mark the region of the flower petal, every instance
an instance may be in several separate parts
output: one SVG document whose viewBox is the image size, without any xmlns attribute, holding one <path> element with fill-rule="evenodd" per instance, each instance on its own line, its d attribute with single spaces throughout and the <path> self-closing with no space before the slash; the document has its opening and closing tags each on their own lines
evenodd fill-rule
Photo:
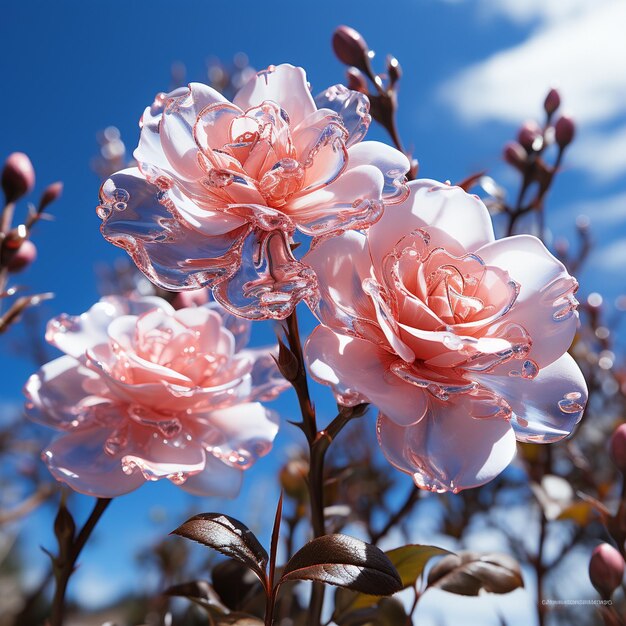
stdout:
<svg viewBox="0 0 626 626">
<path fill-rule="evenodd" d="M 377 423 L 378 440 L 387 459 L 398 469 L 412 476 L 418 487 L 436 492 L 453 491 L 476 487 L 489 482 L 507 467 L 515 455 L 516 447 L 514 431 L 508 421 L 503 419 L 473 419 L 468 393 L 447 401 L 430 400 L 430 407 L 423 419 L 416 424 L 403 428 L 381 412 Z"/>
<path fill-rule="evenodd" d="M 249 399 L 251 401 L 269 401 L 274 399 L 283 391 L 290 387 L 290 383 L 282 376 L 277 367 L 276 362 L 273 357 L 277 357 L 277 351 L 276 346 L 243 350 L 236 357 L 248 360 L 252 363 L 251 375 L 252 379 L 251 384 L 251 393 Z"/>
<path fill-rule="evenodd" d="M 97 209 L 103 221 L 101 229 L 106 239 L 118 246 L 126 249 L 137 265 L 151 281 L 163 288 L 172 290 L 191 289 L 213 284 L 234 272 L 240 261 L 240 247 L 249 227 L 237 219 L 216 213 L 215 230 L 211 229 L 213 221 L 209 218 L 202 222 L 202 232 L 198 232 L 176 214 L 176 208 L 172 202 L 161 203 L 162 193 L 157 187 L 147 182 L 136 169 L 127 169 L 115 174 L 103 184 L 100 194 L 101 204 Z M 231 225 L 233 230 L 226 231 Z"/>
<path fill-rule="evenodd" d="M 297 224 L 298 230 L 310 236 L 320 236 L 332 233 L 338 234 L 343 231 L 367 228 L 379 219 L 383 211 L 382 192 L 384 181 L 383 176 L 378 169 L 370 165 L 364 165 L 348 170 L 334 182 L 321 189 L 290 200 L 285 209 Z"/>
<path fill-rule="evenodd" d="M 406 383 L 389 371 L 390 355 L 382 348 L 378 347 L 371 342 L 338 334 L 323 326 L 318 326 L 310 336 L 305 345 L 305 358 L 309 367 L 312 377 L 320 383 L 330 385 L 341 404 L 351 406 L 368 401 L 387 413 L 394 421 L 405 426 L 416 423 L 423 417 L 428 405 L 426 391 Z"/>
<path fill-rule="evenodd" d="M 257 73 L 236 95 L 232 102 L 244 111 L 258 105 L 267 100 L 275 102 L 286 111 L 290 119 L 292 127 L 297 125 L 306 117 L 317 109 L 308 87 L 305 70 L 285 63 L 277 66 L 271 66 L 264 70 Z"/>
<path fill-rule="evenodd" d="M 575 334 L 578 323 L 578 315 L 575 309 L 577 302 L 573 295 L 578 286 L 576 280 L 569 275 L 564 265 L 550 253 L 539 239 L 529 235 L 518 235 L 496 241 L 481 248 L 476 252 L 487 264 L 496 266 L 507 271 L 511 278 L 520 285 L 520 291 L 514 304 L 503 320 L 503 324 L 517 323 L 525 329 L 533 342 L 529 357 L 542 367 L 558 359 L 570 346 Z"/>
<path fill-rule="evenodd" d="M 346 145 L 351 146 L 361 141 L 367 132 L 371 121 L 369 110 L 370 106 L 368 97 L 364 94 L 348 89 L 343 85 L 337 84 L 316 96 L 315 103 L 318 109 L 329 109 L 340 115 L 343 121 L 343 125 L 349 133 L 349 138 Z"/>
<path fill-rule="evenodd" d="M 243 470 L 250 468 L 260 458 L 265 455 L 271 450 L 273 441 L 278 431 L 278 417 L 274 412 L 267 409 L 260 403 L 243 403 L 233 407 L 212 411 L 203 417 L 197 416 L 194 425 L 195 438 L 208 452 L 225 463 Z"/>
<path fill-rule="evenodd" d="M 337 236 L 325 239 L 307 253 L 302 260 L 316 272 L 320 294 L 320 299 L 315 314 L 321 322 L 338 332 L 352 335 L 359 334 L 358 320 L 366 320 L 370 323 L 376 319 L 376 313 L 371 300 L 363 290 L 362 286 L 363 280 L 371 277 L 371 261 L 366 237 L 361 232 L 349 231 Z"/>
<path fill-rule="evenodd" d="M 289 246 L 287 235 L 280 231 L 267 232 L 254 230 L 246 237 L 241 253 L 242 263 L 235 273 L 227 280 L 220 283 L 214 289 L 214 295 L 217 301 L 228 310 L 247 319 L 283 319 L 289 315 L 299 301 L 304 299 L 312 307 L 316 306 L 317 295 L 315 274 L 309 267 L 294 258 Z"/>
<path fill-rule="evenodd" d="M 30 376 L 24 387 L 24 392 L 27 399 L 26 408 L 27 416 L 32 420 L 47 426 L 63 429 L 73 429 L 82 419 L 82 409 L 88 405 L 88 397 L 102 385 L 98 375 L 80 364 L 77 360 L 69 356 L 63 356 L 44 365 L 37 373 Z"/>
<path fill-rule="evenodd" d="M 122 453 L 111 455 L 104 453 L 104 446 L 112 433 L 111 429 L 95 427 L 81 430 L 63 435 L 52 442 L 42 453 L 42 457 L 55 479 L 68 484 L 74 490 L 84 494 L 104 498 L 111 498 L 125 494 L 138 488 L 144 483 L 144 477 L 139 473 L 126 474 L 122 468 Z"/>
<path fill-rule="evenodd" d="M 409 194 L 409 188 L 406 182 L 406 174 L 410 167 L 409 159 L 400 151 L 386 144 L 374 141 L 367 141 L 352 146 L 348 151 L 348 170 L 365 164 L 377 167 L 382 173 L 384 177 L 383 198 L 386 205 L 399 203 L 405 200 Z"/>
<path fill-rule="evenodd" d="M 492 373 L 473 377 L 508 402 L 513 412 L 512 423 L 519 441 L 538 443 L 551 443 L 562 439 L 570 434 L 582 417 L 588 394 L 587 386 L 581 371 L 573 358 L 567 352 L 553 363 L 541 369 L 534 379 L 522 377 L 516 369 L 516 362 L 510 362 L 500 367 Z"/>
<path fill-rule="evenodd" d="M 393 250 L 398 241 L 410 232 L 422 228 L 430 235 L 432 247 L 442 246 L 452 255 L 461 255 L 474 251 L 481 246 L 494 241 L 493 226 L 487 209 L 477 197 L 467 194 L 459 187 L 454 187 L 426 179 L 421 179 L 407 184 L 411 193 L 407 199 L 384 212 L 383 217 L 369 230 L 369 239 L 374 267 L 380 265 L 384 257 Z"/>
<path fill-rule="evenodd" d="M 86 312 L 78 316 L 63 314 L 50 320 L 46 329 L 46 341 L 71 356 L 78 358 L 82 357 L 88 349 L 100 344 L 108 342 L 108 335 L 107 330 L 110 323 L 118 317 L 127 314 L 139 314 L 145 311 L 158 307 L 168 312 L 173 312 L 171 306 L 162 299 L 154 297 L 126 298 L 114 296 L 109 296 L 101 299 Z"/>
<path fill-rule="evenodd" d="M 236 497 L 240 491 L 243 480 L 243 471 L 227 464 L 210 454 L 208 454 L 206 458 L 205 468 L 201 471 L 186 478 L 185 482 L 181 483 L 180 487 L 191 494 L 203 497 L 214 496 L 212 497 L 232 498 Z"/>
</svg>

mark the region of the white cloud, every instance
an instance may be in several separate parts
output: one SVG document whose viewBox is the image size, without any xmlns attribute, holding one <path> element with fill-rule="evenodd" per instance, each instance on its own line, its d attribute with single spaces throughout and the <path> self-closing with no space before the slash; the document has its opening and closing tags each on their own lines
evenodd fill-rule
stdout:
<svg viewBox="0 0 626 626">
<path fill-rule="evenodd" d="M 484 1 L 482 10 L 506 15 L 512 21 L 539 20 L 539 24 L 523 44 L 495 53 L 491 57 L 464 70 L 441 86 L 437 95 L 468 123 L 498 121 L 517 124 L 538 111 L 549 88 L 554 86 L 559 89 L 564 104 L 563 109 L 574 117 L 580 130 L 578 141 L 573 144 L 572 162 L 595 174 L 603 182 L 626 172 L 626 125 L 616 131 L 612 127 L 626 116 L 626 39 L 623 32 L 626 21 L 626 2 L 619 0 L 601 0 L 597 2 L 570 0 L 561 2 L 502 0 L 496 4 Z"/>
<path fill-rule="evenodd" d="M 573 143 L 569 161 L 582 169 L 591 168 L 600 182 L 608 182 L 617 178 L 626 172 L 626 124 L 620 127 L 609 132 L 594 132 L 584 133 L 579 140 Z"/>
<path fill-rule="evenodd" d="M 560 0 L 556 1 L 542 0 L 482 0 L 480 7 L 481 11 L 488 16 L 501 15 L 514 22 L 523 24 L 537 21 L 543 24 L 550 23 L 577 16 L 585 12 L 591 6 L 598 6 L 602 3 L 612 0 L 596 0 L 594 4 L 588 0 Z"/>
</svg>

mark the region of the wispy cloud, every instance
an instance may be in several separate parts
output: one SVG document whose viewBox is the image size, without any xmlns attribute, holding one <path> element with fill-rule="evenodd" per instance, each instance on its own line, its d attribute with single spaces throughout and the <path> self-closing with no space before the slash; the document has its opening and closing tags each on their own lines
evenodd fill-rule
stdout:
<svg viewBox="0 0 626 626">
<path fill-rule="evenodd" d="M 626 127 L 615 128 L 626 116 L 626 39 L 622 36 L 626 17 L 626 2 L 615 0 L 599 0 L 595 2 L 576 0 L 564 0 L 560 2 L 501 0 L 497 3 L 482 3 L 482 12 L 505 15 L 514 22 L 536 21 L 535 26 L 527 40 L 517 46 L 500 51 L 485 60 L 467 68 L 441 86 L 438 96 L 469 124 L 493 121 L 517 124 L 531 113 L 538 112 L 547 90 L 553 86 L 558 87 L 562 95 L 565 109 L 573 115 L 581 129 L 580 140 L 573 145 L 572 162 L 590 171 L 602 180 L 610 180 L 626 172 Z"/>
</svg>

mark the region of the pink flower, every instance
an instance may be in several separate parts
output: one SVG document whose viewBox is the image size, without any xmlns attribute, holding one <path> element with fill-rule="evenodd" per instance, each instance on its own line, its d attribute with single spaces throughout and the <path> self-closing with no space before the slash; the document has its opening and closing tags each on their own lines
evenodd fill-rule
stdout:
<svg viewBox="0 0 626 626">
<path fill-rule="evenodd" d="M 366 228 L 380 218 L 384 204 L 400 201 L 406 194 L 404 175 L 410 166 L 404 154 L 379 142 L 361 142 L 370 122 L 368 98 L 337 84 L 313 100 L 303 70 L 286 64 L 264 70 L 247 82 L 231 103 L 212 88 L 196 83 L 160 96 L 143 112 L 140 143 L 134 154 L 139 166 L 116 173 L 101 186 L 99 213 L 103 220 L 102 233 L 110 242 L 126 249 L 140 269 L 156 284 L 171 291 L 213 287 L 215 298 L 230 310 L 250 319 L 285 318 L 301 299 L 314 306 L 318 298 L 314 272 L 293 256 L 290 243 L 296 230 L 318 240 L 352 229 Z"/>
<path fill-rule="evenodd" d="M 516 441 L 547 443 L 566 437 L 581 418 L 588 391 L 579 368 L 567 352 L 577 328 L 576 282 L 536 237 L 521 235 L 495 241 L 489 213 L 481 201 L 458 188 L 423 179 L 409 183 L 410 197 L 369 229 L 368 234 L 348 233 L 322 243 L 304 259 L 317 273 L 322 296 L 317 313 L 324 326 L 317 327 L 306 344 L 306 357 L 314 378 L 332 386 L 340 402 L 350 405 L 368 400 L 380 409 L 377 430 L 381 447 L 391 464 L 412 476 L 419 487 L 436 491 L 459 490 L 484 484 L 501 472 L 514 457 Z"/>
<path fill-rule="evenodd" d="M 155 297 L 128 299 L 107 296 L 79 317 L 63 315 L 48 322 L 46 339 L 66 354 L 44 366 L 26 382 L 27 414 L 33 420 L 62 432 L 41 454 L 53 475 L 79 492 L 102 497 L 112 497 L 132 491 L 145 481 L 166 478 L 195 494 L 230 496 L 237 494 L 244 471 L 269 451 L 279 426 L 275 415 L 257 401 L 275 398 L 288 384 L 278 373 L 270 351 L 243 349 L 248 339 L 249 323 L 230 315 L 214 304 L 175 311 L 166 301 Z"/>
</svg>

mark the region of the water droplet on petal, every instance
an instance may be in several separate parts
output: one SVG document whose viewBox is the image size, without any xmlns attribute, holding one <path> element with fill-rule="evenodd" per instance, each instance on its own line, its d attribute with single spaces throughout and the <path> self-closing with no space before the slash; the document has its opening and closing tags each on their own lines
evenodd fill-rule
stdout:
<svg viewBox="0 0 626 626">
<path fill-rule="evenodd" d="M 535 361 L 529 359 L 523 362 L 520 373 L 521 377 L 523 378 L 532 380 L 538 375 L 539 371 L 539 367 Z"/>
<path fill-rule="evenodd" d="M 581 393 L 577 392 L 571 392 L 564 395 L 563 399 L 558 402 L 558 406 L 561 411 L 566 414 L 572 414 L 577 413 L 583 410 L 584 406 L 577 401 L 581 399 Z"/>
</svg>

